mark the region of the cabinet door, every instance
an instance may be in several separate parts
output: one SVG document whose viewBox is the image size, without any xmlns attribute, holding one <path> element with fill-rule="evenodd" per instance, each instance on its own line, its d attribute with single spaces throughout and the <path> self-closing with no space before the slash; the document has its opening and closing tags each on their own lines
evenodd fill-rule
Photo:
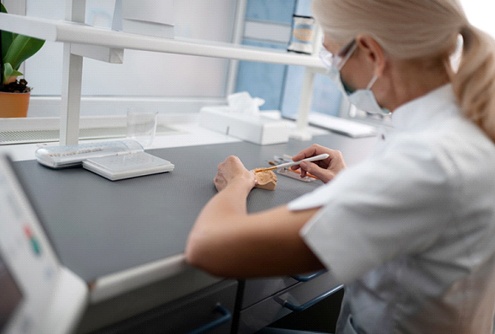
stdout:
<svg viewBox="0 0 495 334">
<path fill-rule="evenodd" d="M 301 312 L 321 301 L 340 289 L 342 286 L 334 280 L 329 273 L 321 273 L 312 277 L 308 275 L 308 279 L 301 277 L 294 278 L 299 282 L 284 289 L 244 309 L 240 310 L 237 333 L 248 334 L 253 333 L 293 312 Z"/>
<path fill-rule="evenodd" d="M 166 304 L 144 313 L 98 331 L 93 333 L 104 334 L 133 334 L 138 333 L 142 334 L 167 333 L 229 333 L 232 325 L 232 315 L 234 308 L 237 286 L 237 281 L 226 280 L 204 289 L 198 292 L 184 297 Z"/>
</svg>

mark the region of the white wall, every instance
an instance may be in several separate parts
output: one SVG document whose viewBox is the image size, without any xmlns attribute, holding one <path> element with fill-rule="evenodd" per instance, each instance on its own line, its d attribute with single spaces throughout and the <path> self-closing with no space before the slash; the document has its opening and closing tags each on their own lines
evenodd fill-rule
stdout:
<svg viewBox="0 0 495 334">
<path fill-rule="evenodd" d="M 485 31 L 495 37 L 495 25 L 493 22 L 493 15 L 495 8 L 495 2 L 492 0 L 460 0 L 463 6 L 467 16 L 471 23 L 477 27 Z"/>
<path fill-rule="evenodd" d="M 88 59 L 84 60 L 83 96 L 124 96 L 157 97 L 169 96 L 178 97 L 221 97 L 225 95 L 228 61 L 216 59 L 126 50 L 124 64 L 120 65 L 109 64 Z M 175 0 L 176 36 L 198 39 L 231 42 L 233 22 L 236 1 L 228 0 Z M 60 95 L 62 76 L 62 43 L 47 43 L 39 53 L 26 63 L 25 75 L 33 89 L 33 95 Z M 64 16 L 64 5 L 67 0 L 27 0 L 27 15 L 61 20 Z M 114 0 L 88 0 L 87 23 L 110 27 L 113 11 Z"/>
<path fill-rule="evenodd" d="M 170 105 L 169 109 L 181 109 L 185 101 L 195 100 L 189 110 L 196 110 L 200 99 L 221 99 L 226 95 L 228 71 L 228 61 L 208 58 L 161 54 L 127 50 L 125 54 L 125 61 L 123 65 L 113 65 L 86 59 L 84 65 L 82 114 L 112 114 L 124 112 L 123 106 L 129 103 L 132 98 L 153 100 L 153 105 L 162 105 L 163 99 L 175 99 Z M 238 0 L 175 0 L 176 10 L 176 36 L 229 42 L 232 38 L 234 14 Z M 55 116 L 59 114 L 58 99 L 61 91 L 62 71 L 62 45 L 58 43 L 47 43 L 37 55 L 26 62 L 25 74 L 30 84 L 34 88 L 30 116 Z M 27 9 L 27 14 L 52 19 L 63 19 L 66 0 L 3 0 L 12 12 L 22 12 Z M 495 36 L 495 27 L 491 13 L 492 1 L 482 0 L 461 0 L 468 16 L 473 24 Z M 109 26 L 115 0 L 88 0 L 87 23 Z M 85 102 L 92 97 L 97 97 L 89 103 Z M 118 106 L 115 101 L 121 102 Z"/>
</svg>

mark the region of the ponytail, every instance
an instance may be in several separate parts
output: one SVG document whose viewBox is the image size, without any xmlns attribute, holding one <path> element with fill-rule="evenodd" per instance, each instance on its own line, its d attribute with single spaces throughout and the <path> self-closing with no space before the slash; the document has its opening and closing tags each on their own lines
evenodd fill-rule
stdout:
<svg viewBox="0 0 495 334">
<path fill-rule="evenodd" d="M 495 142 L 495 42 L 489 35 L 468 24 L 460 33 L 464 42 L 462 58 L 457 72 L 453 77 L 452 82 L 455 93 L 465 116 L 477 125 Z"/>
</svg>

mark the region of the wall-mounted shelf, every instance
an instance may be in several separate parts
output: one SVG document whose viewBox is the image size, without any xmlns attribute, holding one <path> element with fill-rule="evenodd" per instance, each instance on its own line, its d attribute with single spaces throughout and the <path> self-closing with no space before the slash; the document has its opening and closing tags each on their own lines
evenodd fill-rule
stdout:
<svg viewBox="0 0 495 334">
<path fill-rule="evenodd" d="M 313 68 L 317 70 L 323 70 L 321 63 L 317 57 L 288 53 L 283 51 L 269 50 L 238 45 L 208 41 L 193 40 L 181 38 L 167 39 L 127 33 L 89 26 L 84 24 L 66 21 L 56 21 L 31 17 L 0 13 L 0 29 L 7 30 L 17 33 L 54 42 L 70 43 L 101 46 L 118 49 L 130 49 L 155 52 L 180 54 L 232 59 L 248 61 L 293 65 L 298 65 Z"/>
<path fill-rule="evenodd" d="M 64 43 L 64 68 L 60 136 L 60 143 L 64 145 L 74 144 L 78 143 L 82 72 L 82 58 L 87 57 L 112 62 L 121 62 L 121 50 L 129 49 L 153 52 L 189 55 L 278 64 L 303 66 L 307 69 L 305 76 L 298 119 L 296 137 L 302 139 L 309 139 L 306 131 L 308 115 L 310 106 L 314 74 L 325 70 L 318 57 L 297 54 L 280 51 L 219 42 L 194 40 L 179 38 L 168 39 L 135 34 L 84 25 L 85 0 L 67 0 L 66 20 L 54 20 L 10 14 L 0 13 L 0 29 L 41 39 L 48 41 Z"/>
</svg>

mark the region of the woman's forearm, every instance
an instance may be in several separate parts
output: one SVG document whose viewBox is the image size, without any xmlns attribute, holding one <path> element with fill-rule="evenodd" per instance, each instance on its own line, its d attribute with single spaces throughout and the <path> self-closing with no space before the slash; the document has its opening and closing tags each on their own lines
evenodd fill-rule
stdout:
<svg viewBox="0 0 495 334">
<path fill-rule="evenodd" d="M 251 190 L 255 185 L 255 179 L 253 174 L 246 170 L 237 157 L 229 156 L 219 167 L 214 183 L 219 192 L 207 203 L 199 215 L 190 233 L 185 252 L 187 262 L 214 275 L 225 277 L 254 277 L 280 275 L 304 272 L 324 267 L 305 244 L 299 234 L 301 228 L 317 210 L 316 208 L 302 211 L 292 212 L 285 205 L 256 213 L 248 214 L 246 200 Z"/>
<path fill-rule="evenodd" d="M 299 230 L 318 209 L 314 209 L 297 212 L 289 212 L 285 206 L 250 215 L 246 211 L 246 199 L 248 192 L 236 187 L 228 187 L 216 195 L 205 207 L 199 216 L 191 232 L 186 249 L 186 260 L 190 264 L 218 276 L 229 277 L 254 277 L 280 275 L 295 273 L 300 273 L 324 268 L 319 261 L 304 243 L 299 234 Z"/>
<path fill-rule="evenodd" d="M 250 190 L 245 187 L 242 183 L 232 183 L 227 187 L 213 197 L 205 206 L 197 218 L 194 226 L 190 233 L 186 249 L 186 256 L 189 262 L 197 265 L 204 261 L 209 261 L 208 258 L 212 258 L 219 259 L 219 257 L 214 255 L 225 251 L 223 244 L 223 238 L 227 237 L 231 228 L 235 225 L 241 223 L 242 219 L 247 218 L 247 207 L 246 200 Z"/>
</svg>

